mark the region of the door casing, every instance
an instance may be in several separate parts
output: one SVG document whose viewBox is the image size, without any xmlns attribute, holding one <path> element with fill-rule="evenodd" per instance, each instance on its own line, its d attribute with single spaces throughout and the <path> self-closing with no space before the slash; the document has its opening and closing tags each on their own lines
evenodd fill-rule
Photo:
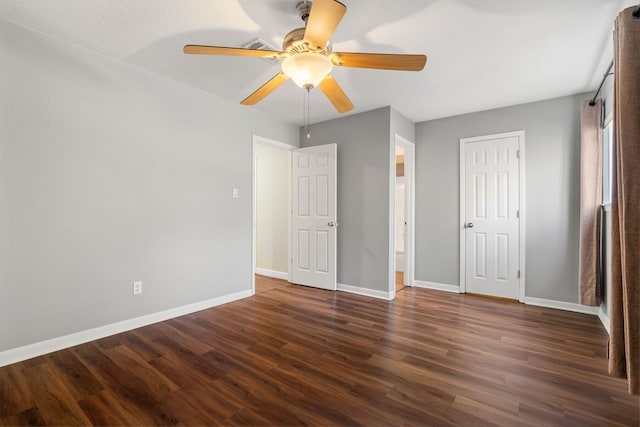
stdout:
<svg viewBox="0 0 640 427">
<path fill-rule="evenodd" d="M 415 227 L 414 223 L 415 213 L 415 144 L 412 142 L 396 134 L 390 145 L 389 218 L 389 283 L 388 294 L 390 299 L 395 299 L 395 292 L 396 250 L 395 243 L 395 203 L 396 181 L 396 144 L 401 146 L 405 151 L 405 217 L 407 224 L 405 230 L 405 270 L 404 274 L 406 286 L 414 286 L 415 238 Z"/>
</svg>

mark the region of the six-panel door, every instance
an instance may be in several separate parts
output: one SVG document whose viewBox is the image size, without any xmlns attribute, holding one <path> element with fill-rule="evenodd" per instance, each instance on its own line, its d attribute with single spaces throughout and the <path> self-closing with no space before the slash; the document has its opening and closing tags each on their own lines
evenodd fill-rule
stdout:
<svg viewBox="0 0 640 427">
<path fill-rule="evenodd" d="M 337 221 L 337 177 L 336 166 L 337 148 L 336 143 L 293 150 L 292 163 L 292 252 L 290 282 L 333 290 L 336 290 L 336 245 Z"/>
<path fill-rule="evenodd" d="M 519 225 L 518 221 L 519 191 L 518 136 L 509 137 L 466 143 L 465 148 L 465 228 L 466 288 L 467 292 L 482 294 L 513 299 L 519 299 L 518 267 L 519 263 Z"/>
</svg>

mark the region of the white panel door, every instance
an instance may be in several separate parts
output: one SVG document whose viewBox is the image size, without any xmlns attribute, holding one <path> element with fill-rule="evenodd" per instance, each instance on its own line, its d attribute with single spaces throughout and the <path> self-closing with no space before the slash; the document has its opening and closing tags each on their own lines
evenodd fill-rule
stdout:
<svg viewBox="0 0 640 427">
<path fill-rule="evenodd" d="M 465 143 L 464 204 L 465 273 L 466 291 L 469 292 L 513 299 L 520 299 L 519 270 L 519 161 L 518 156 L 519 136 L 510 136 Z"/>
<path fill-rule="evenodd" d="M 289 282 L 332 290 L 336 290 L 337 224 L 337 148 L 336 143 L 293 150 L 292 163 L 292 257 Z"/>
</svg>

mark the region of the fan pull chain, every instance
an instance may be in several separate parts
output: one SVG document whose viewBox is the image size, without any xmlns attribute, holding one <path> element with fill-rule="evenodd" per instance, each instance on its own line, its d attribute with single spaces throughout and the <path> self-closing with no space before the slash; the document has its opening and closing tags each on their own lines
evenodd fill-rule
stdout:
<svg viewBox="0 0 640 427">
<path fill-rule="evenodd" d="M 306 91 L 306 130 L 307 134 L 306 135 L 307 139 L 310 139 L 311 135 L 310 134 L 310 117 L 309 108 L 310 110 L 309 104 L 310 104 L 309 100 L 310 88 L 307 88 Z"/>
<path fill-rule="evenodd" d="M 303 97 L 302 95 L 303 101 L 303 121 L 302 123 L 304 127 L 305 125 L 305 130 L 307 130 L 306 127 L 307 120 L 306 119 L 306 111 L 307 113 L 306 104 L 306 99 L 307 95 L 304 90 L 303 93 Z"/>
</svg>

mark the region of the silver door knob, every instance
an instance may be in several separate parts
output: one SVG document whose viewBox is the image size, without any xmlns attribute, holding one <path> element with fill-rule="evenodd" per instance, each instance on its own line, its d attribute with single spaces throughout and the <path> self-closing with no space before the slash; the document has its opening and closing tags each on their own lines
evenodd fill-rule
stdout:
<svg viewBox="0 0 640 427">
<path fill-rule="evenodd" d="M 334 221 L 330 222 L 327 225 L 330 227 L 336 227 L 338 226 L 338 222 L 332 222 Z"/>
<path fill-rule="evenodd" d="M 466 223 L 465 226 L 465 228 L 473 228 L 474 226 L 474 224 L 470 222 L 471 223 Z"/>
</svg>

